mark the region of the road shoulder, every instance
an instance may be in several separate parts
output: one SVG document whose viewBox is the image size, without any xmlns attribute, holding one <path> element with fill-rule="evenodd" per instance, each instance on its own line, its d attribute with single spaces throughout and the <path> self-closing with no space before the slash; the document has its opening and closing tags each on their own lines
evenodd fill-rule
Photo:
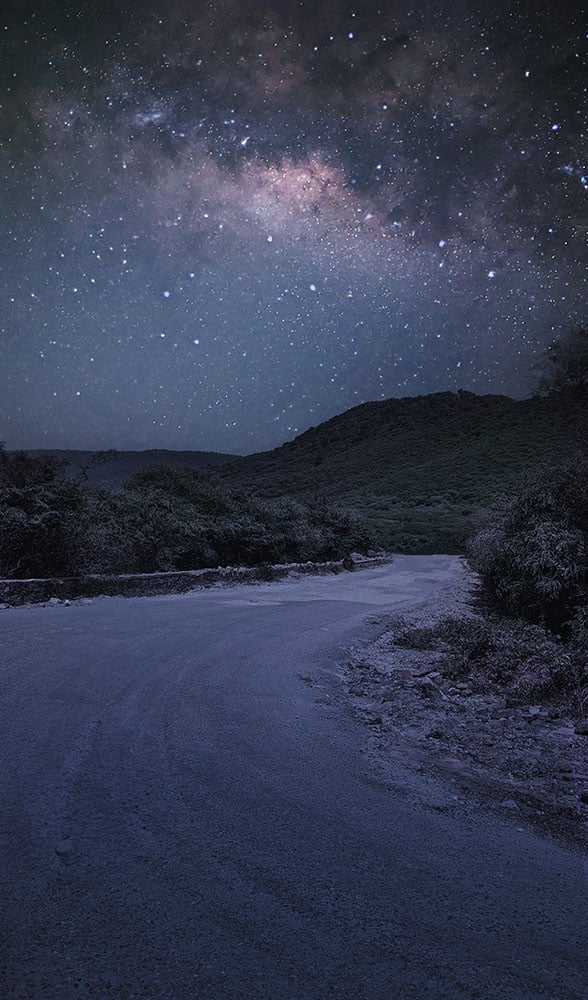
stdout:
<svg viewBox="0 0 588 1000">
<path fill-rule="evenodd" d="M 412 785 L 430 793 L 429 808 L 456 815 L 467 814 L 476 803 L 523 826 L 529 826 L 578 848 L 586 845 L 588 823 L 588 737 L 575 734 L 573 719 L 557 705 L 514 703 L 500 691 L 482 693 L 465 679 L 457 684 L 445 671 L 445 656 L 436 650 L 407 648 L 402 639 L 408 629 L 429 629 L 448 617 L 459 619 L 481 616 L 472 605 L 474 580 L 449 581 L 433 598 L 405 613 L 375 615 L 369 620 L 380 629 L 378 637 L 347 660 L 342 673 L 347 704 L 366 728 L 369 764 L 384 782 L 397 788 L 411 775 L 442 780 L 448 794 L 436 795 L 429 781 Z"/>
</svg>

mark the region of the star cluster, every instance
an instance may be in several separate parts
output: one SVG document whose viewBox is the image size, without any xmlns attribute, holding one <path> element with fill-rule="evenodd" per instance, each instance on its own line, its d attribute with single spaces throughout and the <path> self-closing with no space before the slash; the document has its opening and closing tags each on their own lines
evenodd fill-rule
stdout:
<svg viewBox="0 0 588 1000">
<path fill-rule="evenodd" d="M 10 3 L 1 18 L 0 174 L 2 181 L 0 264 L 0 435 L 10 447 L 198 448 L 239 452 L 261 450 L 364 400 L 453 389 L 525 395 L 534 358 L 554 336 L 585 320 L 583 310 L 587 197 L 585 25 L 577 4 L 499 3 L 488 9 L 465 3 L 275 3 L 264 6 L 240 0 L 131 4 Z"/>
</svg>

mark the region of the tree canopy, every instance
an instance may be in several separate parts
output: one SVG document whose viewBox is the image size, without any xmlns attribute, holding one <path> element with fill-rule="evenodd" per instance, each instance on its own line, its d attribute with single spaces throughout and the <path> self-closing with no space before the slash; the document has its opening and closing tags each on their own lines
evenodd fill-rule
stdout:
<svg viewBox="0 0 588 1000">
<path fill-rule="evenodd" d="M 540 395 L 550 395 L 558 393 L 584 391 L 588 389 L 588 330 L 578 326 L 554 341 L 545 349 L 537 366 L 539 373 L 537 387 Z"/>
</svg>

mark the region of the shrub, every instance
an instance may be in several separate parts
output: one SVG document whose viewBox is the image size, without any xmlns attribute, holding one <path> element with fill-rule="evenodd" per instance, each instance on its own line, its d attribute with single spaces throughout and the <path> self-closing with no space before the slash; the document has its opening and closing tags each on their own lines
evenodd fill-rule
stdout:
<svg viewBox="0 0 588 1000">
<path fill-rule="evenodd" d="M 0 445 L 0 576 L 40 577 L 50 575 L 67 575 L 74 571 L 82 526 L 83 495 L 79 484 L 66 478 L 62 465 L 51 459 L 32 459 L 24 453 L 7 453 Z"/>
<path fill-rule="evenodd" d="M 452 630 L 453 651 L 448 660 L 448 671 L 457 679 L 466 676 L 480 690 L 503 690 L 512 698 L 519 701 L 539 700 L 562 693 L 569 688 L 571 678 L 570 657 L 566 646 L 544 628 L 521 621 L 492 616 L 483 623 L 472 623 L 468 635 L 463 629 L 460 637 L 456 629 Z"/>
<path fill-rule="evenodd" d="M 486 591 L 495 603 L 509 613 L 545 625 L 556 633 L 564 630 L 578 607 L 585 603 L 588 592 L 588 462 L 580 456 L 577 461 L 559 469 L 543 472 L 527 479 L 518 493 L 503 502 L 500 508 L 489 514 L 469 544 L 469 561 L 479 574 Z"/>
<path fill-rule="evenodd" d="M 573 668 L 573 656 L 569 646 L 539 626 L 498 616 L 490 616 L 484 620 L 447 618 L 430 628 L 403 628 L 395 636 L 396 644 L 411 648 L 437 650 L 445 654 L 441 662 L 442 670 L 455 681 L 468 680 L 480 691 L 502 691 L 514 700 L 522 702 L 560 696 L 575 696 L 578 688 L 578 679 Z"/>
</svg>

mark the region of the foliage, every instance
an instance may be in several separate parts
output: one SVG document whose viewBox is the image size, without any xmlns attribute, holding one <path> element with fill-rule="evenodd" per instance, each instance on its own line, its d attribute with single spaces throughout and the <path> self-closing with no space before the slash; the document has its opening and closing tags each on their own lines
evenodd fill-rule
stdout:
<svg viewBox="0 0 588 1000">
<path fill-rule="evenodd" d="M 32 459 L 24 453 L 7 453 L 0 444 L 0 574 L 5 577 L 12 576 L 31 577 L 71 573 L 76 565 L 76 555 L 80 540 L 81 512 L 83 505 L 82 492 L 78 484 L 66 478 L 61 464 L 50 458 Z"/>
<path fill-rule="evenodd" d="M 553 470 L 547 470 L 528 478 L 518 493 L 504 501 L 500 507 L 487 516 L 469 545 L 469 560 L 479 574 L 485 589 L 495 603 L 511 614 L 545 625 L 554 631 L 562 631 L 578 607 L 585 603 L 588 595 L 588 461 L 579 455 L 577 461 Z"/>
<path fill-rule="evenodd" d="M 390 550 L 408 552 L 463 552 L 479 512 L 493 505 L 501 494 L 515 490 L 523 474 L 546 463 L 560 463 L 588 437 L 588 405 L 580 394 L 564 394 L 515 400 L 502 396 L 478 396 L 469 392 L 443 393 L 362 404 L 306 432 L 278 449 L 232 461 L 214 473 L 218 480 L 269 498 L 288 495 L 307 503 L 335 501 L 354 511 L 373 529 L 376 542 Z"/>
<path fill-rule="evenodd" d="M 444 653 L 440 666 L 446 674 L 456 681 L 466 680 L 482 691 L 501 691 L 515 701 L 526 702 L 556 697 L 573 698 L 577 695 L 577 675 L 570 647 L 540 626 L 498 616 L 489 616 L 484 619 L 445 619 L 429 629 L 404 628 L 394 639 L 398 644 L 412 648 L 437 650 Z"/>
<path fill-rule="evenodd" d="M 324 506 L 311 508 L 291 499 L 273 500 L 254 498 L 244 491 L 230 490 L 191 470 L 166 467 L 148 468 L 131 479 L 124 489 L 110 491 L 91 488 L 80 479 L 70 480 L 58 462 L 8 454 L 0 449 L 0 574 L 9 577 L 148 572 L 205 568 L 218 565 L 257 565 L 263 563 L 340 559 L 354 550 L 364 550 L 371 545 L 371 537 L 358 519 L 348 512 Z"/>
<path fill-rule="evenodd" d="M 309 511 L 329 511 L 336 505 L 369 526 L 375 544 L 397 552 L 462 553 L 480 511 L 493 505 L 501 494 L 515 490 L 523 474 L 545 462 L 558 463 L 588 440 L 588 406 L 582 393 L 552 393 L 523 400 L 458 391 L 365 403 L 299 435 L 295 440 L 269 452 L 231 460 L 230 456 L 193 452 L 122 452 L 117 455 L 67 452 L 60 453 L 89 485 L 121 490 L 131 473 L 153 463 L 187 467 L 200 473 L 200 483 L 217 484 L 220 492 L 210 502 L 219 503 L 221 492 L 233 490 L 257 503 L 292 498 Z M 159 481 L 137 478 L 124 491 L 169 490 L 180 501 L 182 487 L 158 473 Z M 207 500 L 201 493 L 196 506 L 205 506 Z"/>
<path fill-rule="evenodd" d="M 479 573 L 487 598 L 510 617 L 490 615 L 483 619 L 448 619 L 431 628 L 401 628 L 394 641 L 411 648 L 441 650 L 446 653 L 444 669 L 456 679 L 469 679 L 481 690 L 502 690 L 515 700 L 525 701 L 557 696 L 567 699 L 575 711 L 585 712 L 588 705 L 588 459 L 579 453 L 573 461 L 539 471 L 525 477 L 519 489 L 485 516 L 469 545 L 469 561 Z"/>
<path fill-rule="evenodd" d="M 538 381 L 538 391 L 542 394 L 573 393 L 585 391 L 588 387 L 588 330 L 581 328 L 571 330 L 561 338 L 552 342 L 543 353 L 538 366 L 540 374 Z"/>
<path fill-rule="evenodd" d="M 463 552 L 481 511 L 494 506 L 500 493 L 516 491 L 523 472 L 538 468 L 542 461 L 557 463 L 570 451 L 570 441 L 588 441 L 588 407 L 581 393 L 555 393 L 526 400 L 451 392 L 364 404 L 309 430 L 278 450 L 226 463 L 227 457 L 188 453 L 85 454 L 76 479 L 72 478 L 72 453 L 62 453 L 70 467 L 45 456 L 0 452 L 0 574 L 16 576 L 87 572 L 129 572 L 192 568 L 221 564 L 330 559 L 378 545 L 399 552 Z M 485 576 L 509 614 L 523 610 L 533 620 L 563 620 L 581 580 L 573 575 L 584 559 L 585 532 L 574 518 L 547 517 L 527 525 L 518 547 L 503 508 L 487 522 L 474 547 Z M 143 470 L 124 484 L 108 470 L 128 471 L 160 456 L 170 465 Z M 516 580 L 509 575 L 511 555 L 521 563 L 526 545 L 529 567 Z M 507 541 L 503 574 L 496 538 Z M 197 461 L 201 468 L 177 468 L 177 464 Z M 217 469 L 205 471 L 202 464 L 213 459 Z M 537 565 L 543 565 L 542 579 L 535 579 Z M 108 490 L 96 487 L 98 480 L 108 483 Z"/>
<path fill-rule="evenodd" d="M 570 686 L 571 672 L 570 658 L 565 645 L 542 627 L 517 620 L 491 616 L 470 631 L 469 636 L 462 632 L 461 641 L 457 640 L 457 631 L 453 632 L 454 649 L 447 659 L 448 671 L 453 677 L 461 679 L 466 676 L 481 691 L 500 689 L 512 698 L 523 702 L 550 698 L 563 693 Z"/>
</svg>

